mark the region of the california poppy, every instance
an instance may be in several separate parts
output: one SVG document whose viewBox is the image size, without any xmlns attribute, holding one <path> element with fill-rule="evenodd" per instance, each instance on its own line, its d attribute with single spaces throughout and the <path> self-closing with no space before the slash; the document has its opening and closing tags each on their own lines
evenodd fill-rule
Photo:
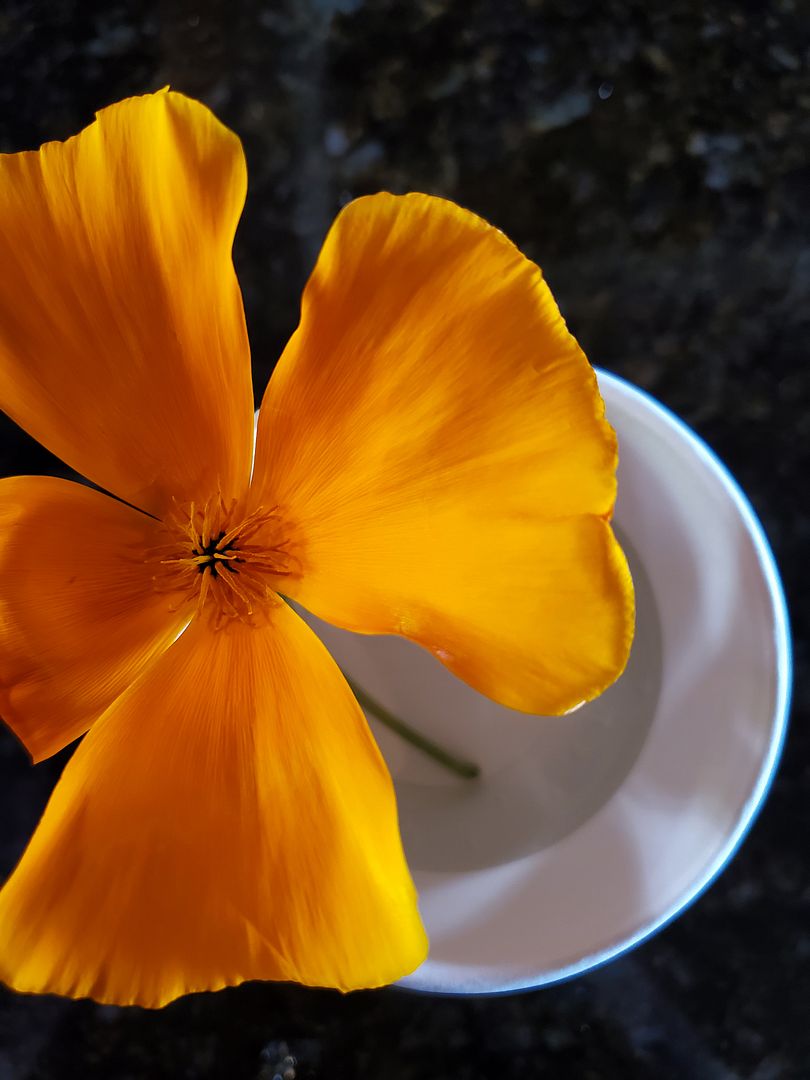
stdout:
<svg viewBox="0 0 810 1080">
<path fill-rule="evenodd" d="M 21 426 L 104 491 L 51 477 L 16 477 L 0 481 L 0 713 L 38 761 L 87 732 L 65 769 L 25 854 L 0 894 L 0 977 L 15 988 L 157 1007 L 183 993 L 257 979 L 285 979 L 345 989 L 390 983 L 421 963 L 427 944 L 400 844 L 392 785 L 363 714 L 328 652 L 282 596 L 349 630 L 407 635 L 477 689 L 507 705 L 535 713 L 562 713 L 603 690 L 623 670 L 632 634 L 632 585 L 609 521 L 615 497 L 616 446 L 590 366 L 566 328 L 539 270 L 496 229 L 449 202 L 419 194 L 360 198 L 339 213 L 303 296 L 301 320 L 263 395 L 253 467 L 253 404 L 247 334 L 230 248 L 247 187 L 241 143 L 199 103 L 166 91 L 114 104 L 75 139 L 0 158 L 0 406 Z"/>
</svg>

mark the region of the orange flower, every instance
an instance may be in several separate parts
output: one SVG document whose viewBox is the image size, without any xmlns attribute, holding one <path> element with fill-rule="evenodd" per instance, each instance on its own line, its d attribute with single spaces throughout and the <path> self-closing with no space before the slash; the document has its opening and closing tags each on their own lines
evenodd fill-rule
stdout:
<svg viewBox="0 0 810 1080">
<path fill-rule="evenodd" d="M 400 633 L 427 647 L 458 676 L 502 703 L 531 712 L 562 713 L 603 690 L 623 670 L 632 633 L 632 589 L 625 561 L 608 524 L 615 498 L 616 445 L 588 362 L 566 329 L 540 273 L 499 231 L 448 202 L 422 195 L 360 198 L 338 215 L 304 294 L 301 321 L 275 370 L 262 403 L 252 478 L 253 410 L 248 342 L 230 248 L 247 187 L 241 144 L 204 107 L 165 91 L 113 105 L 76 138 L 0 159 L 0 404 L 18 424 L 116 499 L 84 486 L 41 476 L 0 480 L 0 713 L 38 761 L 85 733 L 21 861 L 0 894 L 0 977 L 16 988 L 156 1007 L 184 993 L 260 977 L 350 989 L 389 983 L 420 964 L 427 946 L 400 843 L 392 784 L 357 703 L 323 646 L 278 593 L 338 625 L 363 633 Z"/>
</svg>

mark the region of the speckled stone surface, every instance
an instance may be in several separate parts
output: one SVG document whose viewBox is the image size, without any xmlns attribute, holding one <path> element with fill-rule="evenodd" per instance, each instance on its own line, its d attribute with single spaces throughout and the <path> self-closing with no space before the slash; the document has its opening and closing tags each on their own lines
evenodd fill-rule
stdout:
<svg viewBox="0 0 810 1080">
<path fill-rule="evenodd" d="M 207 102 L 244 139 L 251 187 L 236 250 L 260 390 L 297 317 L 300 291 L 331 217 L 347 198 L 380 189 L 429 191 L 449 196 L 495 222 L 543 266 L 570 324 L 593 360 L 650 390 L 694 426 L 731 467 L 763 520 L 784 576 L 794 627 L 797 679 L 791 733 L 772 795 L 738 858 L 694 908 L 637 952 L 570 984 L 513 997 L 473 1000 L 427 999 L 392 989 L 349 996 L 260 983 L 182 1000 L 156 1013 L 0 993 L 0 1080 L 273 1080 L 412 1080 L 533 1080 L 799 1080 L 810 1077 L 810 742 L 807 728 L 810 387 L 806 351 L 810 321 L 808 9 L 800 0 L 773 0 L 766 4 L 671 0 L 666 4 L 577 0 L 309 0 L 140 4 L 6 0 L 0 7 L 0 151 L 22 150 L 78 131 L 101 105 L 168 83 Z M 12 867 L 65 760 L 65 755 L 32 769 L 11 735 L 0 731 L 0 872 Z M 65 470 L 5 420 L 0 436 L 2 474 Z"/>
</svg>

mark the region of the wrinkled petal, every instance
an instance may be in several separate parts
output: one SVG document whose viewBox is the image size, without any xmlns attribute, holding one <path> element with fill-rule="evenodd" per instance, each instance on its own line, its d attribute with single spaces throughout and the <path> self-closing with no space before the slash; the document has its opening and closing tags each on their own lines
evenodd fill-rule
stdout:
<svg viewBox="0 0 810 1080">
<path fill-rule="evenodd" d="M 148 548 L 159 541 L 158 522 L 101 493 L 68 481 L 44 477 L 16 477 L 0 481 L 0 715 L 16 733 L 36 761 L 49 756 L 83 733 L 154 657 L 168 647 L 190 616 L 182 610 L 172 610 L 171 599 L 153 588 L 154 568 L 144 560 Z"/>
<path fill-rule="evenodd" d="M 285 590 L 316 615 L 354 631 L 403 634 L 432 650 L 449 668 L 473 686 L 506 705 L 532 712 L 560 714 L 601 692 L 624 669 L 633 629 L 633 593 L 626 562 L 607 522 L 615 500 L 616 439 L 607 421 L 592 369 L 567 329 L 540 272 L 499 232 L 455 205 L 423 195 L 382 195 L 357 200 L 343 211 L 330 232 L 304 295 L 301 322 L 270 381 L 260 413 L 254 482 L 257 500 L 278 505 L 289 520 L 301 574 Z"/>
<path fill-rule="evenodd" d="M 64 143 L 49 142 L 38 151 L 0 156 L 0 408 L 58 456 L 99 485 L 144 510 L 160 515 L 172 495 L 182 500 L 208 496 L 220 485 L 226 495 L 239 494 L 248 481 L 252 450 L 252 396 L 248 345 L 241 298 L 231 259 L 231 244 L 246 190 L 245 162 L 239 141 L 205 107 L 173 92 L 125 100 L 100 112 L 94 124 Z"/>
<path fill-rule="evenodd" d="M 425 940 L 399 839 L 392 783 L 361 712 L 338 669 L 314 635 L 288 606 L 280 604 L 263 630 L 233 620 L 215 632 L 198 619 L 89 732 L 65 770 L 26 853 L 0 895 L 0 978 L 19 990 L 92 997 L 99 1001 L 159 1006 L 181 994 L 257 979 L 280 979 L 347 989 L 388 983 L 414 968 L 425 956 Z"/>
</svg>

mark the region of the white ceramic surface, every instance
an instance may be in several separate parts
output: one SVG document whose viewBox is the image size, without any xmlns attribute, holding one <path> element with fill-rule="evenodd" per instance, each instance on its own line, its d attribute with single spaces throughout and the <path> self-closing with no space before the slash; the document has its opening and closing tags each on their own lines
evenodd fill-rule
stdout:
<svg viewBox="0 0 810 1080">
<path fill-rule="evenodd" d="M 770 550 L 751 508 L 730 475 L 693 432 L 646 394 L 613 376 L 601 372 L 598 379 L 621 446 L 616 527 L 630 558 L 637 590 L 637 632 L 628 671 L 605 695 L 566 718 L 533 718 L 498 707 L 459 682 L 426 652 L 400 639 L 354 636 L 317 623 L 317 628 L 344 670 L 386 706 L 440 742 L 481 763 L 483 776 L 474 782 L 456 779 L 370 719 L 396 782 L 403 838 L 431 944 L 430 957 L 402 986 L 441 993 L 503 992 L 547 984 L 589 969 L 632 947 L 677 915 L 706 887 L 733 855 L 762 801 L 779 756 L 785 729 L 791 676 L 789 636 L 783 594 Z"/>
</svg>

